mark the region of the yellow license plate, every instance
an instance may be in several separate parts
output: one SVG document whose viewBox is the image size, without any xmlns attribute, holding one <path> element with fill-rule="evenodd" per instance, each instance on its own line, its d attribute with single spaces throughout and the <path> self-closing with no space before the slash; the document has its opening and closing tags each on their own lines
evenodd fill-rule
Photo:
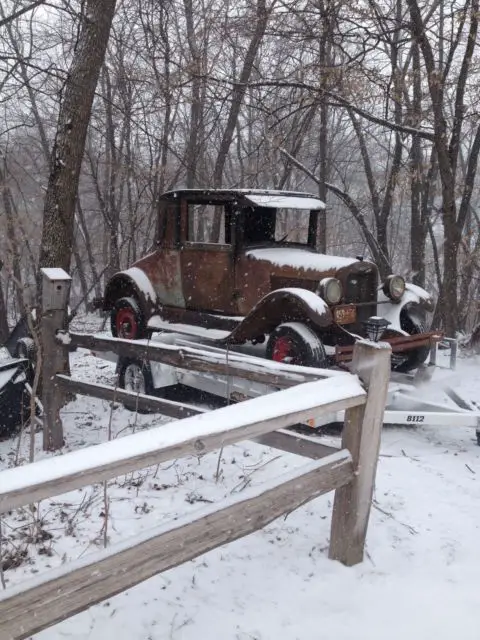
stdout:
<svg viewBox="0 0 480 640">
<path fill-rule="evenodd" d="M 346 324 L 355 323 L 356 319 L 356 305 L 346 305 L 344 306 L 339 306 L 334 308 L 334 321 L 339 324 Z"/>
</svg>

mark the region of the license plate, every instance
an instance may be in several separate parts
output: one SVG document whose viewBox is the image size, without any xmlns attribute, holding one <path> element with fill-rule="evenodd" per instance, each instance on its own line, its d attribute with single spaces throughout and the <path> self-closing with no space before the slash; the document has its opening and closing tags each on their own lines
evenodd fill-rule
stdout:
<svg viewBox="0 0 480 640">
<path fill-rule="evenodd" d="M 334 312 L 334 321 L 339 324 L 346 324 L 355 323 L 356 319 L 356 305 L 347 305 L 345 306 L 341 306 L 335 307 Z"/>
</svg>

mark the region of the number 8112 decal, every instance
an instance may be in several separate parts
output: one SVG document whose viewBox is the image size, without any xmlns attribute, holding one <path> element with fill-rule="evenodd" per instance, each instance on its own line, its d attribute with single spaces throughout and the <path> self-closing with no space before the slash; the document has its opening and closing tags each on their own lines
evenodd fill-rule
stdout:
<svg viewBox="0 0 480 640">
<path fill-rule="evenodd" d="M 424 421 L 425 415 L 413 414 L 412 415 L 408 415 L 405 420 L 409 423 L 423 423 Z"/>
</svg>

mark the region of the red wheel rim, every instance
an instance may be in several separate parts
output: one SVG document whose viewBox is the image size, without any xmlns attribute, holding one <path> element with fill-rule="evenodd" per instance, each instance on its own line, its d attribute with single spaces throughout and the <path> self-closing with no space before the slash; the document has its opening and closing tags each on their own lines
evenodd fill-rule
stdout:
<svg viewBox="0 0 480 640">
<path fill-rule="evenodd" d="M 289 338 L 285 336 L 280 336 L 276 338 L 274 343 L 272 356 L 272 360 L 279 362 L 284 362 L 286 358 L 291 355 L 292 348 L 292 344 Z"/>
<path fill-rule="evenodd" d="M 126 339 L 135 339 L 138 332 L 138 324 L 135 312 L 129 308 L 123 308 L 118 311 L 116 315 L 116 319 L 115 323 L 118 337 Z"/>
</svg>

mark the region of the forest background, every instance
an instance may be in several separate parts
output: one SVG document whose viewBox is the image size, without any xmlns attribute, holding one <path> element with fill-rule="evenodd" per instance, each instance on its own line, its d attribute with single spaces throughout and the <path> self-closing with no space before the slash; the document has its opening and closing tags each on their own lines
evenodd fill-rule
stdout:
<svg viewBox="0 0 480 640">
<path fill-rule="evenodd" d="M 17 317 L 35 300 L 38 266 L 64 266 L 73 276 L 72 307 L 102 294 L 104 280 L 145 253 L 153 243 L 158 197 L 163 191 L 183 187 L 271 188 L 314 192 L 327 201 L 327 246 L 330 254 L 362 255 L 377 262 L 382 275 L 398 271 L 439 298 L 433 321 L 450 335 L 478 323 L 480 245 L 477 170 L 480 141 L 480 59 L 478 53 L 479 0 L 454 1 L 383 0 L 234 0 L 54 0 L 50 2 L 3 0 L 0 4 L 0 253 L 3 265 L 0 283 L 0 340 L 8 332 L 7 320 Z M 212 241 L 219 234 L 215 219 L 205 219 L 202 234 Z"/>
</svg>

